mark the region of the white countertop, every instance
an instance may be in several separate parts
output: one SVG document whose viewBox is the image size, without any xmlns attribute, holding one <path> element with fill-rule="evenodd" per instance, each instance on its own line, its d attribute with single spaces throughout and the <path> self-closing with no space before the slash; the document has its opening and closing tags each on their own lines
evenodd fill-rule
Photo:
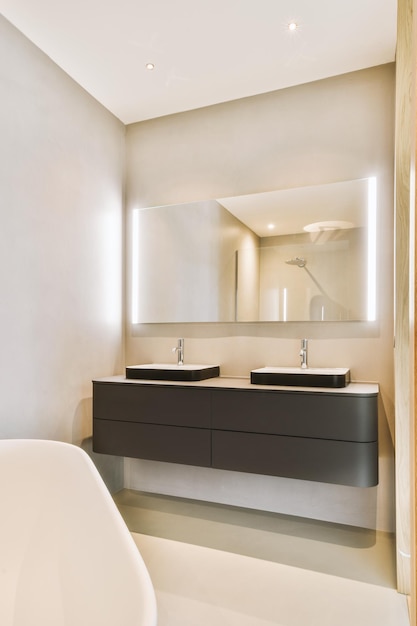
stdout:
<svg viewBox="0 0 417 626">
<path fill-rule="evenodd" d="M 329 393 L 353 395 L 377 395 L 379 391 L 379 387 L 378 383 L 370 382 L 352 382 L 345 387 L 341 388 L 313 387 L 287 386 L 251 384 L 249 377 L 231 377 L 221 376 L 200 381 L 172 381 L 160 380 L 128 379 L 123 375 L 119 375 L 95 379 L 92 382 L 107 383 L 122 383 L 129 384 L 188 387 L 195 387 L 221 389 L 232 389 L 277 391 L 296 392 L 323 393 Z"/>
</svg>

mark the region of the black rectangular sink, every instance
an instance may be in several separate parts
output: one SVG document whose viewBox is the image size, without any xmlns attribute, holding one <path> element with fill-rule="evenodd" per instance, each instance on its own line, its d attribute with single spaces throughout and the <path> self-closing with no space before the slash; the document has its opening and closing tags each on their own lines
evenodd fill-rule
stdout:
<svg viewBox="0 0 417 626">
<path fill-rule="evenodd" d="M 315 387 L 332 388 L 342 388 L 347 386 L 350 382 L 350 370 L 347 368 L 308 368 L 304 369 L 300 368 L 280 367 L 264 367 L 251 371 L 250 379 L 252 384 L 286 386 Z"/>
<path fill-rule="evenodd" d="M 126 367 L 126 378 L 131 379 L 154 380 L 179 381 L 199 381 L 220 376 L 220 367 L 213 365 L 198 365 L 152 364 L 144 364 L 142 365 L 134 365 Z"/>
</svg>

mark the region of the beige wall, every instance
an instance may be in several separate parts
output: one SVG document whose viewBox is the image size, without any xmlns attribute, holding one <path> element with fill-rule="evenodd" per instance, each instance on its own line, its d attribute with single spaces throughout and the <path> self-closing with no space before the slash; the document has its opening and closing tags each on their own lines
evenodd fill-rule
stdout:
<svg viewBox="0 0 417 626">
<path fill-rule="evenodd" d="M 416 537 L 414 533 L 415 517 L 415 469 L 414 448 L 416 440 L 415 423 L 416 400 L 415 395 L 416 380 L 415 343 L 415 298 L 416 264 L 415 225 L 416 113 L 416 69 L 415 58 L 417 27 L 417 13 L 415 0 L 398 0 L 396 67 L 395 186 L 395 343 L 394 360 L 396 397 L 395 410 L 396 417 L 395 430 L 396 452 L 396 508 L 397 578 L 399 591 L 411 594 L 411 622 L 415 626 L 416 608 Z"/>
<path fill-rule="evenodd" d="M 5 20 L 0 17 L 0 242 L 0 277 L 1 295 L 0 318 L 0 386 L 1 392 L 0 437 L 50 438 L 77 442 L 91 433 L 91 378 L 118 372 L 122 365 L 122 268 L 124 127 Z"/>
<path fill-rule="evenodd" d="M 293 365 L 298 363 L 299 338 L 310 337 L 310 365 L 315 366 L 350 366 L 354 379 L 380 382 L 380 486 L 372 491 L 233 473 L 212 471 L 140 461 L 129 461 L 126 465 L 127 486 L 209 499 L 391 530 L 394 526 L 393 475 L 393 452 L 389 430 L 393 431 L 393 217 L 394 64 L 390 64 L 280 91 L 131 125 L 127 129 L 127 214 L 135 207 L 189 201 L 376 176 L 378 184 L 378 321 L 374 323 L 275 324 L 187 325 L 147 325 L 131 327 L 127 333 L 126 358 L 128 364 L 153 361 L 167 362 L 177 337 L 185 337 L 185 357 L 188 362 L 220 363 L 222 375 L 245 376 L 253 368 L 265 365 Z"/>
</svg>

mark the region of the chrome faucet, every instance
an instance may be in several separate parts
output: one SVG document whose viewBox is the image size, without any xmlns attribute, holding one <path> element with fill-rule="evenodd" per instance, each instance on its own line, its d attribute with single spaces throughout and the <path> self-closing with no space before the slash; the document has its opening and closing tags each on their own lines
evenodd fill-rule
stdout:
<svg viewBox="0 0 417 626">
<path fill-rule="evenodd" d="M 184 339 L 179 337 L 177 346 L 172 349 L 172 352 L 177 352 L 177 365 L 181 367 L 184 363 Z"/>
<path fill-rule="evenodd" d="M 301 342 L 301 348 L 299 354 L 299 355 L 301 359 L 301 368 L 303 369 L 307 369 L 308 367 L 308 340 L 306 339 L 302 339 Z"/>
</svg>

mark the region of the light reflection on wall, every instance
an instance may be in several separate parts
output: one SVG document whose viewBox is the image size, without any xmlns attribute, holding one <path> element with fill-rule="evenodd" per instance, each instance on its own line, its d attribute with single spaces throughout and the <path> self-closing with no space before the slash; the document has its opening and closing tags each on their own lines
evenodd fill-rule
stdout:
<svg viewBox="0 0 417 626">
<path fill-rule="evenodd" d="M 283 291 L 283 320 L 284 322 L 287 321 L 287 288 L 284 288 Z"/>
</svg>

